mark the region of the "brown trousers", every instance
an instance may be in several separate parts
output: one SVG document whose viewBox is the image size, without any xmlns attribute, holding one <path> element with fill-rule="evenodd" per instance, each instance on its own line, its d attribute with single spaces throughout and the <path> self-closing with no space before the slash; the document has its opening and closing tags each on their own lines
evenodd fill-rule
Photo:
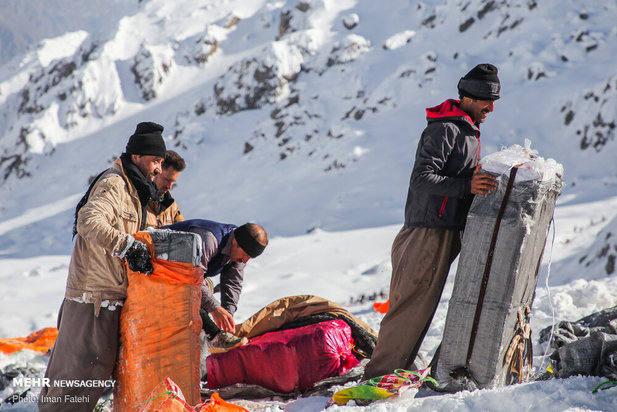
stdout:
<svg viewBox="0 0 617 412">
<path fill-rule="evenodd" d="M 423 228 L 407 228 L 403 227 L 393 242 L 391 257 L 393 270 L 390 287 L 389 309 L 381 323 L 377 343 L 370 361 L 366 367 L 363 378 L 367 379 L 392 373 L 396 368 L 415 369 L 414 361 L 430 325 L 441 296 L 451 264 L 460 251 L 462 231 L 454 230 Z"/>
<path fill-rule="evenodd" d="M 44 412 L 51 411 L 92 411 L 106 388 L 104 386 L 96 387 L 94 381 L 105 381 L 111 378 L 116 360 L 119 341 L 119 323 L 121 308 L 117 307 L 114 311 L 102 308 L 98 317 L 95 316 L 94 305 L 65 299 L 60 310 L 58 325 L 59 332 L 47 366 L 45 377 L 49 379 L 49 386 L 43 386 L 39 398 L 39 410 Z M 75 385 L 70 387 L 67 383 Z"/>
</svg>

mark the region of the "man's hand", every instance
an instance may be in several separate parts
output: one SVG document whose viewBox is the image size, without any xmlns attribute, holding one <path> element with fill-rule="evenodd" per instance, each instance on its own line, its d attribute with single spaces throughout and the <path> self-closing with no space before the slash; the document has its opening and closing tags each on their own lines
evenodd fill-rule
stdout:
<svg viewBox="0 0 617 412">
<path fill-rule="evenodd" d="M 129 267 L 133 271 L 143 273 L 147 275 L 152 275 L 153 269 L 151 257 L 146 245 L 142 242 L 136 239 L 128 249 L 124 257 Z"/>
<path fill-rule="evenodd" d="M 225 309 L 219 306 L 219 308 L 211 312 L 210 313 L 214 321 L 219 328 L 223 330 L 231 333 L 235 333 L 235 323 L 232 315 Z"/>
<path fill-rule="evenodd" d="M 481 165 L 477 165 L 475 169 L 472 177 L 471 184 L 471 194 L 488 194 L 493 191 L 497 189 L 498 185 L 495 176 L 485 173 L 478 173 Z"/>
</svg>

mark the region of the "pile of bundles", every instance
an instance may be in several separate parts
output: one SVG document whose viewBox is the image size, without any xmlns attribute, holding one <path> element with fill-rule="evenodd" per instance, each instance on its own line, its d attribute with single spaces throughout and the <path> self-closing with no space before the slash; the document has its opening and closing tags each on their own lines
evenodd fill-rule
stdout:
<svg viewBox="0 0 617 412">
<path fill-rule="evenodd" d="M 554 329 L 550 327 L 540 331 L 540 343 L 550 340 L 549 345 L 556 350 L 550 355 L 550 365 L 549 370 L 556 378 L 567 378 L 574 375 L 599 376 L 617 381 L 617 306 L 615 306 L 582 318 L 575 322 L 562 321 L 557 324 Z"/>
<path fill-rule="evenodd" d="M 211 400 L 201 404 L 200 373 L 200 358 L 201 346 L 199 338 L 202 326 L 199 310 L 201 299 L 200 285 L 203 280 L 203 272 L 199 266 L 202 251 L 199 236 L 193 233 L 165 230 L 150 230 L 134 234 L 135 238 L 145 243 L 153 256 L 153 274 L 149 276 L 129 271 L 129 286 L 121 317 L 120 349 L 116 369 L 113 408 L 118 411 L 133 410 L 207 410 L 223 402 L 217 393 L 204 393 Z M 227 398 L 235 396 L 234 389 L 243 385 L 242 397 L 261 398 L 263 390 L 278 394 L 295 394 L 309 390 L 319 381 L 345 374 L 360 363 L 361 359 L 371 355 L 376 342 L 376 333 L 366 324 L 338 305 L 316 296 L 304 295 L 280 299 L 268 305 L 244 322 L 236 326 L 236 335 L 251 339 L 248 344 L 225 353 L 213 354 L 206 358 L 208 388 L 227 390 Z"/>
<path fill-rule="evenodd" d="M 497 176 L 499 187 L 493 194 L 475 196 L 467 219 L 452 297 L 449 303 L 442 343 L 432 362 L 432 375 L 439 384 L 437 390 L 450 392 L 500 386 L 523 381 L 531 371 L 532 349 L 529 318 L 544 248 L 557 197 L 561 191 L 563 167 L 551 159 L 546 160 L 531 153 L 528 142 L 526 148 L 516 145 L 485 157 L 481 162 L 483 171 Z"/>
<path fill-rule="evenodd" d="M 283 298 L 273 302 L 236 327 L 235 335 L 250 338 L 249 343 L 226 353 L 212 354 L 206 358 L 207 376 L 207 388 L 218 389 L 226 396 L 260 397 L 264 395 L 285 394 L 295 394 L 309 390 L 318 382 L 324 379 L 345 374 L 360 364 L 360 360 L 371 355 L 376 342 L 376 333 L 365 323 L 337 304 L 316 296 L 302 295 Z"/>
</svg>

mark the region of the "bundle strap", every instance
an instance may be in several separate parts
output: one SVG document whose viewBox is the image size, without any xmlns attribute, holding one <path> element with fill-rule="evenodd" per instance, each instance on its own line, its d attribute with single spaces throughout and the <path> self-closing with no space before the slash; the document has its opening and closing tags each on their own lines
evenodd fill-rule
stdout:
<svg viewBox="0 0 617 412">
<path fill-rule="evenodd" d="M 517 382 L 519 383 L 529 379 L 533 365 L 533 352 L 531 338 L 531 328 L 529 323 L 530 309 L 527 305 L 524 309 L 524 314 L 520 309 L 517 313 L 518 319 L 517 330 L 509 346 L 504 359 L 504 365 L 509 365 L 509 371 L 518 375 Z"/>
</svg>

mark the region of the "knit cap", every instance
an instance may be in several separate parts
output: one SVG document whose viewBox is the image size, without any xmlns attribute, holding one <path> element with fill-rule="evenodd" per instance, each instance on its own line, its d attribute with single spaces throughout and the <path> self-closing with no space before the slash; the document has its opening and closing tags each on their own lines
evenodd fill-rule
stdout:
<svg viewBox="0 0 617 412">
<path fill-rule="evenodd" d="M 459 95 L 479 100 L 497 100 L 500 96 L 500 81 L 497 75 L 498 69 L 493 64 L 484 63 L 476 66 L 463 77 L 459 80 L 458 87 Z"/>
<path fill-rule="evenodd" d="M 139 155 L 151 155 L 165 158 L 166 152 L 166 146 L 162 136 L 163 126 L 153 122 L 142 122 L 137 125 L 135 132 L 130 137 L 126 147 L 126 153 L 130 155 L 132 154 Z"/>
</svg>

